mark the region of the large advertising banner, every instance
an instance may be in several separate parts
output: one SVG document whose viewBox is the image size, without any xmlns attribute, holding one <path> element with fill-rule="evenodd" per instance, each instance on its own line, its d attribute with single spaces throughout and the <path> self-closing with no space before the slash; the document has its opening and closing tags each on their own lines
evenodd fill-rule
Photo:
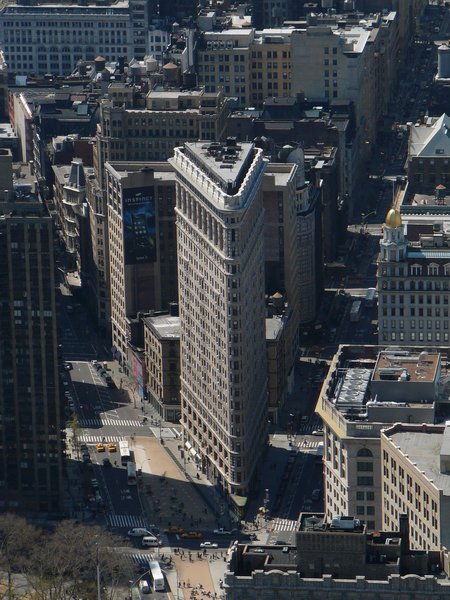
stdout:
<svg viewBox="0 0 450 600">
<path fill-rule="evenodd" d="M 155 214 L 155 201 L 148 188 L 134 188 L 124 190 L 123 195 L 124 250 L 125 258 L 125 264 L 130 265 L 156 261 L 156 237 Z"/>
</svg>

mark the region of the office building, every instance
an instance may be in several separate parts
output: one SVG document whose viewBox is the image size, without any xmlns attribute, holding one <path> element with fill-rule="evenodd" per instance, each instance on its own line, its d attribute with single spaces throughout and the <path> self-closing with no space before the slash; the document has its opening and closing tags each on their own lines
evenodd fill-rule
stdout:
<svg viewBox="0 0 450 600">
<path fill-rule="evenodd" d="M 149 402 L 153 405 L 163 420 L 179 423 L 181 415 L 180 388 L 180 321 L 179 316 L 170 314 L 159 315 L 143 317 L 145 348 L 146 374 L 146 387 Z"/>
<path fill-rule="evenodd" d="M 383 600 L 418 600 L 424 597 L 443 600 L 450 590 L 448 563 L 448 552 L 416 551 L 410 548 L 407 515 L 399 515 L 399 527 L 371 533 L 355 517 L 337 516 L 326 521 L 323 514 L 301 513 L 294 545 L 249 545 L 236 543 L 232 548 L 228 571 L 224 579 L 225 596 L 227 600 L 255 600 L 263 594 L 270 598 L 305 600 L 321 600 L 326 597 L 336 600 L 347 600 L 351 598 L 375 598 Z"/>
<path fill-rule="evenodd" d="M 384 343 L 388 342 L 400 345 L 409 345 L 416 343 L 433 347 L 449 341 L 449 287 L 448 276 L 450 272 L 450 224 L 439 215 L 430 215 L 408 216 L 405 225 L 399 211 L 392 209 L 388 213 L 383 229 L 378 265 L 377 283 L 379 295 L 378 300 L 379 342 Z"/>
<path fill-rule="evenodd" d="M 177 254 L 175 228 L 175 176 L 170 166 L 164 163 L 112 162 L 106 164 L 106 191 L 108 211 L 108 237 L 112 343 L 114 357 L 126 368 L 127 347 L 131 337 L 130 322 L 138 313 L 153 310 L 167 310 L 170 302 L 177 301 Z"/>
<path fill-rule="evenodd" d="M 267 439 L 267 407 L 264 280 L 264 268 L 262 183 L 266 162 L 260 150 L 250 143 L 237 144 L 231 137 L 225 144 L 188 143 L 176 149 L 174 158 L 169 160 L 177 173 L 177 205 L 178 277 L 181 333 L 181 422 L 184 442 L 193 450 L 200 467 L 210 480 L 230 494 L 233 505 L 240 518 L 257 464 Z"/>
<path fill-rule="evenodd" d="M 0 54 L 0 119 L 3 119 L 8 116 L 9 111 L 8 106 L 9 105 L 8 98 L 8 66 L 5 59 L 3 51 L 1 49 Z"/>
<path fill-rule="evenodd" d="M 315 408 L 324 423 L 324 453 L 323 458 L 325 486 L 324 492 L 325 510 L 328 519 L 337 514 L 353 514 L 371 530 L 379 530 L 383 527 L 382 512 L 382 467 L 380 443 L 381 430 L 394 423 L 433 423 L 437 409 L 436 403 L 444 401 L 439 386 L 442 369 L 441 354 L 436 352 L 421 353 L 422 348 L 406 348 L 402 350 L 381 350 L 375 346 L 354 347 L 341 346 L 333 359 Z"/>
<path fill-rule="evenodd" d="M 115 61 L 120 57 L 142 59 L 148 52 L 147 30 L 144 24 L 148 22 L 149 3 L 139 0 L 118 0 L 111 2 L 87 2 L 83 4 L 48 3 L 38 2 L 31 4 L 9 3 L 3 7 L 0 25 L 0 41 L 10 71 L 21 75 L 50 73 L 60 75 L 71 73 L 80 60 L 93 60 L 99 54 Z"/>
<path fill-rule="evenodd" d="M 450 426 L 446 424 L 438 425 L 427 424 L 415 425 L 405 423 L 393 426 L 381 432 L 383 514 L 383 527 L 388 529 L 400 513 L 405 512 L 409 515 L 409 535 L 411 547 L 418 550 L 440 550 L 442 546 L 448 548 L 450 544 L 450 468 Z"/>
<path fill-rule="evenodd" d="M 0 314 L 0 460 L 1 510 L 36 515 L 40 513 L 55 515 L 62 509 L 62 459 L 63 451 L 62 430 L 62 407 L 59 384 L 52 220 L 44 207 L 36 198 L 31 185 L 23 183 L 18 187 L 13 185 L 10 152 L 0 149 L 0 171 L 2 175 L 2 188 L 0 204 L 0 245 L 2 259 L 0 263 L 0 301 L 3 308 Z M 11 174 L 9 182 L 5 181 L 7 172 Z"/>
<path fill-rule="evenodd" d="M 159 87 L 143 93 L 134 84 L 112 83 L 108 89 L 108 99 L 101 102 L 101 115 L 97 138 L 100 148 L 102 165 L 105 161 L 164 160 L 172 156 L 174 148 L 184 142 L 201 140 L 218 141 L 222 139 L 225 133 L 226 120 L 229 110 L 229 101 L 221 92 L 207 93 L 204 89 L 184 90 L 174 87 L 170 89 Z"/>
</svg>

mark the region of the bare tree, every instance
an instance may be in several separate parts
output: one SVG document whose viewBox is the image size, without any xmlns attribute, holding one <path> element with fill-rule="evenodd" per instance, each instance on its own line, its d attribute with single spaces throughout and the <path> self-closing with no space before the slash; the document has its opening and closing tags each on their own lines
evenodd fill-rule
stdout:
<svg viewBox="0 0 450 600">
<path fill-rule="evenodd" d="M 31 570 L 29 574 L 29 580 L 38 600 L 67 600 L 80 597 L 97 599 L 97 573 L 103 589 L 102 597 L 108 600 L 116 600 L 118 585 L 130 578 L 131 566 L 124 555 L 116 550 L 118 539 L 108 532 L 103 531 L 100 527 L 93 527 L 72 521 L 62 521 L 53 532 L 45 536 L 45 543 L 33 553 Z"/>
<path fill-rule="evenodd" d="M 13 573 L 20 573 L 26 570 L 29 560 L 29 548 L 39 544 L 40 532 L 23 518 L 9 513 L 0 515 L 0 569 L 6 573 L 6 589 L 3 597 L 12 600 L 17 597 L 14 591 Z"/>
</svg>

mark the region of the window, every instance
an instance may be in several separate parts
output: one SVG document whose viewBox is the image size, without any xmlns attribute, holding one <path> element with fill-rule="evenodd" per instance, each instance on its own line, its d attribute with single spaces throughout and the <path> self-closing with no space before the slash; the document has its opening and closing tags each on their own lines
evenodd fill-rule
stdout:
<svg viewBox="0 0 450 600">
<path fill-rule="evenodd" d="M 373 463 L 371 462 L 362 462 L 358 461 L 357 464 L 357 471 L 360 472 L 373 472 Z"/>
<path fill-rule="evenodd" d="M 362 448 L 357 452 L 357 456 L 360 457 L 373 457 L 373 455 L 371 451 L 367 448 Z"/>
<path fill-rule="evenodd" d="M 358 476 L 357 479 L 357 485 L 360 486 L 373 486 L 373 477 L 371 476 Z"/>
</svg>

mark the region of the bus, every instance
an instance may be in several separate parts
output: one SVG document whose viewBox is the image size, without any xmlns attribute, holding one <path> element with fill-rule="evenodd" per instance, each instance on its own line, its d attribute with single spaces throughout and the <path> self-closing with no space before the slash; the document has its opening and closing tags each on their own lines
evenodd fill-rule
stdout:
<svg viewBox="0 0 450 600">
<path fill-rule="evenodd" d="M 350 314 L 350 321 L 353 322 L 358 322 L 360 319 L 362 302 L 359 300 L 355 300 L 352 305 L 351 307 Z"/>
<path fill-rule="evenodd" d="M 119 449 L 121 461 L 121 465 L 125 465 L 131 460 L 131 456 L 128 444 L 128 441 L 120 441 L 119 444 Z"/>
<path fill-rule="evenodd" d="M 134 462 L 129 461 L 127 464 L 127 479 L 128 485 L 137 485 L 136 468 Z"/>
<path fill-rule="evenodd" d="M 149 569 L 151 574 L 153 590 L 156 591 L 165 591 L 165 583 L 164 576 L 162 572 L 158 561 L 151 560 L 149 564 Z"/>
<path fill-rule="evenodd" d="M 368 288 L 367 292 L 365 297 L 364 304 L 367 307 L 373 307 L 375 303 L 376 297 L 376 289 L 374 288 Z"/>
</svg>

